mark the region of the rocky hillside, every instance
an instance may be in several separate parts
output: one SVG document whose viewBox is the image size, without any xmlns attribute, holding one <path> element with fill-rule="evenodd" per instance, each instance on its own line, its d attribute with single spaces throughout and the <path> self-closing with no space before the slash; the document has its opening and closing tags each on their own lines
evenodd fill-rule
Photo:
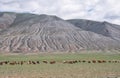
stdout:
<svg viewBox="0 0 120 78">
<path fill-rule="evenodd" d="M 76 51 L 80 52 L 82 50 L 109 50 L 113 49 L 118 50 L 120 49 L 120 37 L 119 30 L 120 26 L 112 24 L 106 23 L 107 22 L 97 22 L 81 20 L 71 20 L 67 21 L 60 18 L 56 16 L 47 15 L 41 14 L 43 15 L 37 15 L 26 13 L 21 13 L 23 14 L 17 13 L 2 12 L 1 14 L 0 12 L 0 52 L 57 52 L 63 52 L 70 51 L 68 52 Z M 99 23 L 99 27 L 98 24 L 98 23 Z"/>
<path fill-rule="evenodd" d="M 105 22 L 98 22 L 89 20 L 77 19 L 73 19 L 69 20 L 66 20 L 71 23 L 77 27 L 78 27 L 84 30 L 94 32 L 98 34 L 100 34 L 111 38 L 116 40 L 120 41 L 120 25 L 117 25 L 109 23 L 104 21 Z"/>
</svg>

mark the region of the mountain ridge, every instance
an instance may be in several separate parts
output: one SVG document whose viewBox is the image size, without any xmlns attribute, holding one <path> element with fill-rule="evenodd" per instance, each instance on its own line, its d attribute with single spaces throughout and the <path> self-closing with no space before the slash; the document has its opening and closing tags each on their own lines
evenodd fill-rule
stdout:
<svg viewBox="0 0 120 78">
<path fill-rule="evenodd" d="M 2 13 L 4 14 L 0 14 L 0 52 L 4 51 L 7 52 L 56 52 L 54 51 L 64 52 L 68 51 L 69 52 L 76 51 L 74 52 L 79 52 L 83 50 L 111 50 L 113 49 L 118 50 L 120 49 L 119 34 L 119 27 L 116 25 L 117 28 L 112 28 L 112 30 L 108 30 L 113 32 L 109 34 L 111 35 L 106 35 L 109 33 L 103 33 L 104 27 L 100 30 L 99 30 L 100 32 L 95 31 L 94 28 L 97 30 L 101 27 L 95 28 L 93 21 L 89 22 L 90 23 L 86 22 L 85 23 L 84 25 L 82 21 L 77 27 L 76 23 L 74 23 L 70 21 L 62 19 L 56 16 L 41 14 L 43 15 L 37 15 L 28 13 Z M 93 30 L 90 30 L 90 28 L 88 32 L 88 30 L 89 24 L 91 28 L 92 29 L 93 26 Z M 108 27 L 112 27 L 111 23 Z M 76 22 L 80 23 L 79 21 Z M 103 25 L 103 23 L 100 24 Z M 106 24 L 105 21 L 104 23 Z M 6 23 L 7 21 L 7 25 Z M 114 24 L 112 25 L 114 26 Z M 95 24 L 96 26 L 96 23 Z M 5 25 L 2 25 L 3 24 Z M 92 23 L 92 26 L 91 25 Z M 82 28 L 83 27 L 85 28 Z M 116 30 L 118 31 L 115 31 Z"/>
<path fill-rule="evenodd" d="M 119 35 L 120 31 L 120 25 L 112 24 L 108 22 L 104 21 L 105 22 L 99 22 L 87 20 L 76 19 L 72 19 L 70 20 L 66 20 L 69 22 L 80 28 L 84 30 L 93 32 L 104 35 L 105 36 L 107 36 L 117 40 L 120 40 L 120 33 Z M 85 22 L 87 23 L 84 23 Z M 116 31 L 118 32 L 115 32 Z M 115 36 L 116 35 L 118 36 Z"/>
</svg>

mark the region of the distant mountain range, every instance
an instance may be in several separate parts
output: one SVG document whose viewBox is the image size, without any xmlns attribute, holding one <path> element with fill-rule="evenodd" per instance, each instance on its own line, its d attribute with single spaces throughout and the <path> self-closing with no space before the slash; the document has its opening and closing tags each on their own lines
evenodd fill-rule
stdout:
<svg viewBox="0 0 120 78">
<path fill-rule="evenodd" d="M 117 25 L 106 22 L 98 22 L 89 20 L 79 19 L 75 19 L 65 20 L 60 18 L 56 16 L 46 15 L 45 14 L 39 15 L 32 14 L 26 13 L 19 13 L 5 12 L 1 12 L 0 15 L 0 52 L 74 52 L 79 52 L 83 50 L 120 50 L 120 25 Z"/>
</svg>

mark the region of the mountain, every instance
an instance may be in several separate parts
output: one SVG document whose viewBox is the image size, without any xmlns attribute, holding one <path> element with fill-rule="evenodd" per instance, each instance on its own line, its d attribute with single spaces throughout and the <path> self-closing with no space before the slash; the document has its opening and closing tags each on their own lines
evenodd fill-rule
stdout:
<svg viewBox="0 0 120 78">
<path fill-rule="evenodd" d="M 103 21 L 105 22 L 98 22 L 89 20 L 79 19 L 72 19 L 70 20 L 66 20 L 71 23 L 77 27 L 78 27 L 84 30 L 94 32 L 98 34 L 105 35 L 103 36 L 111 37 L 113 39 L 120 41 L 120 25 L 113 24 Z"/>
<path fill-rule="evenodd" d="M 71 21 L 67 21 L 56 16 L 41 14 L 43 15 L 38 15 L 27 13 L 15 13 L 4 12 L 0 13 L 0 52 L 73 52 L 71 51 L 79 52 L 82 50 L 113 50 L 111 49 L 119 50 L 120 48 L 119 35 L 119 31 L 115 31 L 112 35 L 112 38 L 111 36 L 106 34 L 102 34 L 101 30 L 97 29 L 93 24 L 90 24 L 94 26 L 91 29 L 93 28 L 93 30 L 87 30 L 87 23 L 89 22 L 80 23 L 82 24 L 77 25 L 74 23 L 69 22 Z M 112 25 L 110 26 L 114 28 L 118 27 L 118 29 L 120 28 L 116 25 Z M 102 27 L 102 25 L 104 23 L 100 23 Z M 93 22 L 92 20 L 91 22 Z M 96 31 L 97 30 L 99 31 Z"/>
</svg>

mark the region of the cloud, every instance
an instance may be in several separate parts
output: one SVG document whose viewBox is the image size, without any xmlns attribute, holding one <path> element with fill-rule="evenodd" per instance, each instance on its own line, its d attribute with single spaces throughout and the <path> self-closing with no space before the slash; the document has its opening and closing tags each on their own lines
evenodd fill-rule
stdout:
<svg viewBox="0 0 120 78">
<path fill-rule="evenodd" d="M 82 19 L 87 19 L 101 21 L 108 21 L 113 23 L 120 24 L 120 9 L 119 11 L 120 5 L 120 0 L 0 0 L 0 11 L 4 11 L 21 12 L 28 12 L 38 14 L 43 14 L 56 15 L 62 18 L 67 19 L 75 19 L 73 18 Z"/>
</svg>

